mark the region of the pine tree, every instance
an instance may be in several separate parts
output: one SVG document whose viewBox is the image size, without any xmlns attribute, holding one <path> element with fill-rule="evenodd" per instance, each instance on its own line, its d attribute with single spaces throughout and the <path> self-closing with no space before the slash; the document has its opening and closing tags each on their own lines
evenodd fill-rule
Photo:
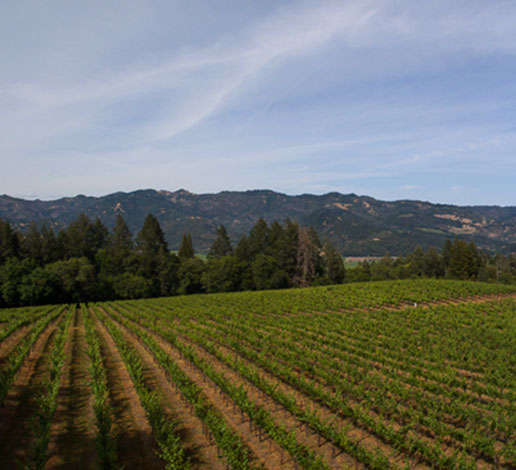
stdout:
<svg viewBox="0 0 516 470">
<path fill-rule="evenodd" d="M 143 227 L 137 236 L 138 258 L 139 270 L 140 274 L 153 282 L 153 286 L 152 290 L 155 295 L 159 290 L 159 283 L 157 279 L 162 257 L 161 254 L 168 252 L 168 247 L 161 227 L 157 219 L 151 213 L 145 219 Z"/>
<path fill-rule="evenodd" d="M 184 260 L 194 258 L 195 254 L 195 252 L 193 246 L 191 235 L 189 232 L 188 234 L 184 234 L 182 240 L 178 255 L 181 260 Z"/>
<path fill-rule="evenodd" d="M 118 214 L 116 219 L 114 228 L 111 236 L 110 245 L 114 251 L 120 253 L 124 253 L 128 252 L 133 249 L 133 244 L 132 235 L 122 215 Z"/>
<path fill-rule="evenodd" d="M 450 265 L 450 261 L 453 247 L 452 243 L 450 239 L 447 239 L 444 244 L 442 252 L 442 255 L 443 265 L 446 273 L 448 270 Z"/>
<path fill-rule="evenodd" d="M 90 261 L 94 259 L 96 252 L 103 243 L 103 240 L 107 233 L 105 228 L 98 220 L 93 224 L 86 214 L 81 213 L 78 218 L 71 223 L 68 228 L 60 232 L 60 240 L 63 245 L 64 253 L 67 258 L 74 257 L 87 257 Z"/>
<path fill-rule="evenodd" d="M 269 241 L 269 229 L 266 222 L 261 217 L 257 222 L 252 228 L 247 239 L 248 243 L 249 255 L 252 261 L 259 253 L 264 253 L 268 245 Z"/>
<path fill-rule="evenodd" d="M 22 240 L 22 243 L 24 255 L 36 261 L 39 265 L 43 264 L 42 243 L 42 239 L 41 234 L 36 223 L 32 222 L 27 233 L 25 235 Z"/>
<path fill-rule="evenodd" d="M 277 244 L 276 257 L 281 269 L 285 272 L 292 283 L 298 274 L 297 270 L 298 266 L 297 259 L 299 239 L 299 225 L 287 218 L 282 236 Z"/>
<path fill-rule="evenodd" d="M 219 258 L 231 255 L 233 251 L 229 237 L 225 228 L 223 225 L 220 225 L 217 230 L 217 237 L 214 242 L 208 254 L 208 258 Z"/>
<path fill-rule="evenodd" d="M 63 250 L 60 247 L 55 233 L 52 227 L 44 223 L 41 227 L 40 231 L 42 247 L 42 260 L 43 264 L 51 263 L 58 260 L 62 255 Z"/>
<path fill-rule="evenodd" d="M 0 220 L 0 263 L 2 263 L 9 258 L 14 257 L 18 257 L 20 249 L 18 236 L 16 232 L 7 221 Z"/>
<path fill-rule="evenodd" d="M 338 284 L 344 282 L 346 276 L 346 272 L 344 263 L 340 254 L 336 250 L 332 244 L 327 240 L 324 247 L 324 251 L 326 262 L 326 268 L 327 276 L 329 280 L 332 284 Z"/>
<path fill-rule="evenodd" d="M 161 248 L 168 252 L 168 247 L 165 239 L 164 234 L 158 221 L 152 214 L 148 214 L 144 222 L 144 224 L 137 236 L 137 241 L 139 249 L 146 253 L 154 254 L 154 255 L 158 254 Z"/>
</svg>

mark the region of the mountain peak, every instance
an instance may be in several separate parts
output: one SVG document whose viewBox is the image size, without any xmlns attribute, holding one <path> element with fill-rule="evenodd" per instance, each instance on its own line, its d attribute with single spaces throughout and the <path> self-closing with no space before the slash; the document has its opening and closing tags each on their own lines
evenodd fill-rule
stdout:
<svg viewBox="0 0 516 470">
<path fill-rule="evenodd" d="M 402 255 L 412 251 L 416 246 L 440 248 L 446 239 L 458 236 L 473 241 L 481 248 L 492 251 L 516 252 L 516 207 L 476 206 L 465 207 L 406 200 L 386 202 L 367 196 L 334 192 L 320 195 L 306 194 L 292 196 L 266 189 L 242 191 L 224 191 L 214 194 L 195 194 L 181 187 L 175 191 L 144 189 L 127 193 L 119 192 L 100 197 L 78 196 L 49 201 L 38 201 L 19 199 L 6 195 L 0 196 L 0 218 L 7 220 L 22 230 L 33 221 L 39 223 L 51 220 L 57 228 L 65 226 L 82 212 L 93 218 L 98 216 L 107 226 L 113 227 L 117 214 L 122 213 L 134 235 L 139 231 L 147 214 L 152 213 L 158 218 L 171 248 L 177 248 L 184 233 L 191 232 L 196 249 L 206 253 L 215 237 L 217 226 L 224 224 L 234 243 L 260 219 L 282 221 L 288 218 L 316 229 L 322 239 L 328 237 L 345 256 L 381 256 L 388 252 L 392 255 Z"/>
</svg>

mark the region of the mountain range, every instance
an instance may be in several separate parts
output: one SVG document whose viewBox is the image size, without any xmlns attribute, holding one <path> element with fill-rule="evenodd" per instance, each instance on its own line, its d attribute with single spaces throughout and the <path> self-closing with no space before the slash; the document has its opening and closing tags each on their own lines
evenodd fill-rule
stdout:
<svg viewBox="0 0 516 470">
<path fill-rule="evenodd" d="M 322 195 L 305 194 L 293 196 L 268 190 L 226 191 L 214 194 L 194 194 L 182 189 L 173 192 L 150 190 L 119 192 L 100 197 L 76 196 L 49 201 L 20 199 L 4 195 L 0 197 L 0 217 L 23 231 L 32 223 L 48 222 L 56 229 L 63 228 L 82 212 L 92 218 L 98 217 L 111 229 L 118 214 L 122 215 L 134 234 L 140 229 L 147 214 L 151 213 L 158 218 L 171 249 L 177 249 L 184 233 L 191 232 L 196 251 L 206 252 L 214 241 L 217 225 L 224 224 L 234 243 L 247 232 L 261 216 L 267 221 L 291 219 L 305 226 L 313 226 L 322 239 L 329 238 L 344 256 L 382 256 L 387 253 L 394 256 L 407 254 L 418 246 L 425 248 L 430 246 L 441 247 L 446 239 L 457 237 L 475 242 L 481 249 L 506 253 L 516 252 L 516 206 L 460 206 L 411 200 L 383 201 L 368 197 L 334 192 Z"/>
</svg>

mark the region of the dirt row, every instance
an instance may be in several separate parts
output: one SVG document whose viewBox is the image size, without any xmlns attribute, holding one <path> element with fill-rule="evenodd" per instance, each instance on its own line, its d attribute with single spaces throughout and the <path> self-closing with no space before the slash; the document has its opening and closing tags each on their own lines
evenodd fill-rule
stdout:
<svg viewBox="0 0 516 470">
<path fill-rule="evenodd" d="M 297 395 L 296 400 L 300 403 L 308 403 L 310 409 L 322 410 L 322 414 L 331 420 L 335 419 L 335 413 L 307 397 L 304 393 L 298 391 L 280 378 L 268 372 L 259 366 L 246 359 L 235 350 L 227 346 L 213 338 L 212 339 L 223 352 L 239 359 L 247 365 L 258 369 L 261 375 L 266 378 L 280 389 L 290 394 Z M 283 363 L 286 366 L 291 368 L 291 372 L 313 385 L 327 387 L 327 393 L 335 398 L 341 398 L 335 392 L 334 388 L 305 372 L 297 370 L 289 364 Z M 418 437 L 431 445 L 436 436 L 431 430 L 423 426 L 418 426 Z M 449 436 L 445 436 L 442 445 L 443 449 L 447 455 L 451 455 L 457 445 L 460 447 L 459 443 Z M 398 420 L 392 421 L 386 421 L 379 416 L 372 408 L 368 413 L 376 419 L 382 420 L 385 424 L 389 424 L 396 430 L 401 430 L 401 424 Z M 361 404 L 356 400 L 346 396 L 346 401 L 355 406 Z M 482 467 L 488 467 L 489 463 L 478 460 L 478 464 Z M 349 420 L 342 420 L 343 425 L 353 426 Z M 400 408 L 406 408 L 406 405 L 400 403 Z M 269 354 L 272 360 L 278 360 Z M 190 344 L 189 340 L 182 337 L 186 341 Z"/>
<path fill-rule="evenodd" d="M 504 406 L 509 404 L 506 399 L 490 396 L 486 394 L 479 394 L 470 390 L 462 388 L 449 386 L 435 380 L 420 375 L 418 379 L 428 383 L 441 385 L 455 392 L 457 392 L 475 401 L 479 401 L 481 406 L 486 405 L 488 409 L 485 411 L 489 412 L 490 405 L 494 402 Z M 340 353 L 363 361 L 381 373 L 384 366 L 382 363 L 363 356 L 359 351 L 354 352 L 348 351 L 339 351 Z M 328 354 L 335 359 L 332 353 L 333 347 L 326 344 L 327 338 L 315 332 L 311 332 L 321 340 L 321 350 L 324 354 Z M 411 371 L 401 368 L 406 364 L 401 364 L 396 370 L 400 377 L 412 377 Z M 487 385 L 481 381 L 464 377 L 465 381 L 470 384 L 474 383 L 483 386 Z M 257 328 L 256 330 L 266 334 L 271 334 L 268 330 Z M 281 327 L 270 326 L 280 334 L 281 334 Z M 421 367 L 422 372 L 432 372 L 428 369 Z M 294 341 L 295 344 L 304 349 L 304 346 L 298 342 Z M 205 320 L 209 323 L 214 325 L 217 323 L 212 320 Z M 399 360 L 393 358 L 392 361 L 399 364 Z M 510 392 L 510 389 L 503 389 L 503 392 Z M 354 349 L 359 347 L 353 345 Z M 342 337 L 347 340 L 347 338 Z"/>
<path fill-rule="evenodd" d="M 417 304 L 418 307 L 427 308 L 438 305 L 461 305 L 469 303 L 473 303 L 477 304 L 482 303 L 509 298 L 516 298 L 516 293 L 510 294 L 498 294 L 479 296 L 475 296 L 458 299 L 451 299 L 440 301 L 421 303 Z M 373 311 L 389 310 L 390 311 L 400 311 L 406 309 L 411 309 L 415 308 L 413 304 L 405 304 L 398 306 L 389 306 L 370 308 L 363 308 L 343 309 L 322 311 L 304 312 L 296 314 L 309 317 L 330 315 L 346 313 L 365 313 Z M 449 360 L 446 365 L 451 368 L 460 375 L 471 380 L 482 380 L 483 374 L 479 372 L 469 370 L 458 367 Z M 256 316 L 265 318 L 266 320 L 270 320 L 270 315 L 264 314 L 255 314 Z M 343 337 L 346 341 L 352 341 L 355 339 L 345 334 Z M 281 319 L 284 314 L 280 315 L 273 315 Z M 428 364 L 433 364 L 430 360 Z"/>
<path fill-rule="evenodd" d="M 298 440 L 321 457 L 334 468 L 359 468 L 363 466 L 350 456 L 345 454 L 331 442 L 327 441 L 303 423 L 299 419 L 276 402 L 233 369 L 229 367 L 191 340 L 181 335 L 180 338 L 182 342 L 192 347 L 199 356 L 207 360 L 214 369 L 230 380 L 232 384 L 243 387 L 252 401 L 266 409 L 271 415 L 275 421 L 284 425 L 286 429 L 295 433 Z M 339 417 L 329 410 L 287 384 L 261 369 L 260 374 L 276 386 L 283 392 L 295 397 L 297 403 L 304 408 L 315 410 L 324 421 L 332 421 L 337 428 L 347 430 L 348 436 L 372 452 L 380 449 L 390 458 L 391 462 L 397 465 L 404 464 L 408 461 L 414 468 L 426 468 L 414 459 L 410 459 L 396 451 L 376 437 L 357 427 L 349 420 Z M 148 329 L 146 331 L 159 342 L 162 347 L 168 354 L 180 357 L 180 353 L 167 342 Z M 236 355 L 233 351 L 226 348 L 223 352 L 227 354 Z M 249 361 L 239 357 L 245 364 L 252 365 Z"/>
<path fill-rule="evenodd" d="M 486 414 L 492 414 L 492 410 L 488 407 L 494 402 L 497 402 L 502 405 L 506 405 L 507 401 L 485 395 L 479 395 L 471 391 L 460 388 L 451 388 L 444 385 L 440 382 L 420 376 L 419 380 L 426 383 L 443 385 L 447 388 L 458 392 L 471 400 L 479 403 L 474 405 L 466 402 L 465 406 L 472 407 Z M 380 362 L 365 358 L 359 354 L 353 353 L 348 351 L 341 353 L 350 357 L 354 357 L 365 362 L 369 366 L 360 368 L 358 365 L 357 369 L 362 371 L 365 375 L 373 373 L 387 381 L 393 380 L 383 372 L 384 365 Z M 450 400 L 449 398 L 439 396 L 425 389 L 422 385 L 417 387 L 405 380 L 414 377 L 409 372 L 402 369 L 396 369 L 398 377 L 404 384 L 407 389 L 414 389 L 434 398 Z M 309 376 L 322 385 L 331 385 L 319 377 L 315 377 L 304 370 L 298 368 L 275 356 L 273 352 L 270 352 L 265 355 L 287 367 L 292 368 L 294 372 L 300 373 L 304 377 Z M 324 336 L 318 335 L 321 340 L 321 353 L 329 357 L 333 360 L 345 366 L 341 359 L 332 354 L 332 347 L 325 344 L 325 340 Z M 262 354 L 262 350 L 250 344 L 246 346 L 257 352 Z M 346 378 L 346 374 L 339 369 L 334 372 L 340 376 Z M 292 342 L 302 349 L 306 349 L 300 342 Z M 206 320 L 207 324 L 216 325 L 217 323 L 211 320 Z M 257 331 L 261 331 L 265 333 L 269 332 L 256 328 Z M 203 323 L 195 322 L 199 325 L 204 327 Z M 318 363 L 311 362 L 316 368 Z"/>
<path fill-rule="evenodd" d="M 165 411 L 169 417 L 179 423 L 179 431 L 182 439 L 182 443 L 192 459 L 195 468 L 206 469 L 212 468 L 217 469 L 224 469 L 224 463 L 219 457 L 215 443 L 203 432 L 204 426 L 201 420 L 194 414 L 192 409 L 186 405 L 186 401 L 178 390 L 170 384 L 167 377 L 158 364 L 151 356 L 148 351 L 126 334 L 126 338 L 135 348 L 141 356 L 144 367 L 143 373 L 146 385 L 151 389 L 157 391 L 162 398 Z M 137 418 L 135 424 L 141 426 L 140 435 L 151 432 L 150 426 L 144 421 L 145 411 L 140 407 L 138 395 L 131 381 L 124 388 L 128 394 L 127 399 L 131 401 L 131 406 L 133 406 L 132 415 Z M 120 362 L 117 368 L 125 376 L 123 381 L 131 379 L 111 337 L 105 326 L 97 320 L 97 328 L 106 343 L 110 344 L 110 353 Z M 145 468 L 150 468 L 146 462 Z M 123 437 L 119 435 L 119 441 Z M 144 442 L 148 446 L 150 442 Z"/>
<path fill-rule="evenodd" d="M 467 303 L 483 303 L 491 301 L 505 299 L 511 297 L 516 299 L 516 293 L 507 293 L 503 294 L 497 294 L 475 295 L 468 297 L 460 297 L 445 299 L 434 301 L 412 302 L 403 302 L 397 305 L 387 305 L 376 307 L 367 307 L 356 309 L 342 309 L 336 310 L 342 312 L 349 312 L 350 310 L 367 312 L 370 311 L 380 311 L 382 310 L 397 311 L 403 310 L 409 308 L 428 308 L 441 305 L 459 305 Z"/>
<path fill-rule="evenodd" d="M 278 444 L 251 424 L 249 417 L 241 412 L 231 399 L 223 394 L 218 386 L 214 383 L 195 366 L 182 356 L 180 352 L 160 337 L 150 332 L 147 332 L 157 341 L 160 346 L 192 381 L 202 389 L 207 399 L 221 414 L 229 425 L 242 439 L 248 446 L 263 468 L 274 469 L 280 468 L 291 469 L 297 468 L 295 463 L 287 452 L 282 449 Z M 146 364 L 155 369 L 161 370 L 156 360 L 143 345 L 138 337 L 110 315 L 110 317 L 123 332 L 126 339 L 140 353 Z"/>
<path fill-rule="evenodd" d="M 33 325 L 26 325 L 19 328 L 13 332 L 6 338 L 0 343 L 0 369 L 2 368 L 6 361 L 9 354 L 16 346 L 30 331 L 33 327 Z"/>
<path fill-rule="evenodd" d="M 41 393 L 44 380 L 48 370 L 48 360 L 58 322 L 63 319 L 63 313 L 49 323 L 37 339 L 16 375 L 6 398 L 5 406 L 0 409 L 0 454 L 0 468 L 11 469 L 18 468 L 19 464 L 26 463 L 30 457 L 33 434 L 32 429 L 32 421 L 36 415 L 37 408 L 36 397 Z"/>
<path fill-rule="evenodd" d="M 57 407 L 50 430 L 50 440 L 48 448 L 48 458 L 45 469 L 76 468 L 92 469 L 97 468 L 97 459 L 95 437 L 95 419 L 93 411 L 93 397 L 89 384 L 89 374 L 88 370 L 89 362 L 85 337 L 85 331 L 81 311 L 77 310 L 74 315 L 65 346 L 65 359 L 57 401 Z"/>
<path fill-rule="evenodd" d="M 156 469 L 163 468 L 163 465 L 156 456 L 156 449 L 151 429 L 131 378 L 122 358 L 111 336 L 103 324 L 95 319 L 95 328 L 100 337 L 102 354 L 107 376 L 110 403 L 113 413 L 114 427 L 113 432 L 116 437 L 117 453 L 119 464 L 125 469 L 140 468 Z"/>
</svg>

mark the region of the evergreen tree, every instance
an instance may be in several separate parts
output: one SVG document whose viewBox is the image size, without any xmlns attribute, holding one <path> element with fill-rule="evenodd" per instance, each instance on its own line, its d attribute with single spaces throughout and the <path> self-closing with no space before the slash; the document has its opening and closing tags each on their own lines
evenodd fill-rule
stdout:
<svg viewBox="0 0 516 470">
<path fill-rule="evenodd" d="M 57 261 L 62 256 L 63 250 L 59 246 L 57 238 L 55 233 L 52 227 L 44 223 L 41 227 L 40 231 L 41 243 L 42 260 L 43 264 L 46 264 Z"/>
<path fill-rule="evenodd" d="M 69 225 L 67 229 L 63 230 L 59 233 L 59 240 L 63 247 L 64 251 L 64 256 L 67 258 L 74 257 L 78 258 L 85 257 L 92 261 L 95 257 L 96 253 L 105 243 L 108 232 L 106 228 L 97 217 L 94 224 L 84 213 L 81 213 L 78 218 Z"/>
<path fill-rule="evenodd" d="M 117 275 L 127 270 L 132 265 L 136 265 L 143 259 L 138 260 L 133 251 L 134 246 L 131 233 L 128 228 L 123 217 L 119 214 L 116 219 L 113 231 L 108 237 L 109 241 L 105 249 L 101 249 L 97 252 L 96 259 L 96 263 L 103 275 Z M 150 253 L 144 256 L 153 257 Z M 137 268 L 132 270 L 137 272 Z"/>
<path fill-rule="evenodd" d="M 249 246 L 248 239 L 246 235 L 243 235 L 237 245 L 235 251 L 235 256 L 241 261 L 248 261 L 250 258 L 250 251 Z"/>
<path fill-rule="evenodd" d="M 167 252 L 160 250 L 157 270 L 158 272 L 157 278 L 159 283 L 159 291 L 157 295 L 166 296 L 175 295 L 178 291 L 180 282 L 178 273 L 180 266 L 180 259 L 176 254 Z"/>
<path fill-rule="evenodd" d="M 328 241 L 324 245 L 324 250 L 326 262 L 326 266 L 327 276 L 331 284 L 339 284 L 344 282 L 346 276 L 346 272 L 344 263 L 340 254 L 336 250 L 332 244 Z"/>
<path fill-rule="evenodd" d="M 241 272 L 242 265 L 236 257 L 237 256 L 224 256 L 222 257 L 212 257 L 207 264 L 202 279 L 203 286 L 207 292 L 224 292 L 235 291 L 240 288 Z"/>
<path fill-rule="evenodd" d="M 184 260 L 194 258 L 195 254 L 195 252 L 193 246 L 192 238 L 190 233 L 186 234 L 184 234 L 182 240 L 178 255 L 181 260 Z"/>
<path fill-rule="evenodd" d="M 153 281 L 154 294 L 158 295 L 159 285 L 157 278 L 160 263 L 164 253 L 168 253 L 168 247 L 161 227 L 157 219 L 150 213 L 146 218 L 143 226 L 137 236 L 137 243 L 139 258 L 139 273 L 145 277 Z"/>
<path fill-rule="evenodd" d="M 252 228 L 250 232 L 247 240 L 248 244 L 248 253 L 251 260 L 255 258 L 259 253 L 264 253 L 268 245 L 269 241 L 269 230 L 267 224 L 261 217 L 257 222 Z"/>
<path fill-rule="evenodd" d="M 20 249 L 19 239 L 17 234 L 15 230 L 13 230 L 9 222 L 0 219 L 0 263 L 2 263 L 9 258 L 14 257 L 18 257 Z"/>
<path fill-rule="evenodd" d="M 109 231 L 99 218 L 97 217 L 92 227 L 92 236 L 95 252 L 103 248 L 107 245 L 109 238 Z"/>
<path fill-rule="evenodd" d="M 275 257 L 277 260 L 281 268 L 288 276 L 291 286 L 298 275 L 298 255 L 299 233 L 299 225 L 287 218 L 282 236 L 277 244 L 278 248 L 277 248 Z"/>
<path fill-rule="evenodd" d="M 443 277 L 444 273 L 443 259 L 435 248 L 431 247 L 426 252 L 424 255 L 424 272 L 426 276 L 431 277 Z"/>
<path fill-rule="evenodd" d="M 425 275 L 425 253 L 422 248 L 418 245 L 414 251 L 410 256 L 409 254 L 410 271 L 413 276 L 421 277 Z"/>
<path fill-rule="evenodd" d="M 284 236 L 284 230 L 281 224 L 277 221 L 273 221 L 269 227 L 268 240 L 267 246 L 265 250 L 265 254 L 279 259 L 279 254 L 281 247 L 282 240 Z"/>
<path fill-rule="evenodd" d="M 23 250 L 24 255 L 34 260 L 40 265 L 42 265 L 44 261 L 43 258 L 43 246 L 42 237 L 37 225 L 35 222 L 32 222 L 27 233 L 23 236 L 22 240 L 22 244 Z"/>
<path fill-rule="evenodd" d="M 239 263 L 241 272 L 240 289 L 243 290 L 250 290 L 254 289 L 254 284 L 252 271 L 251 266 L 249 245 L 247 236 L 243 235 L 240 240 L 236 247 L 235 252 L 235 256 Z"/>
<path fill-rule="evenodd" d="M 218 258 L 231 255 L 233 251 L 230 240 L 224 225 L 220 225 L 217 230 L 217 237 L 214 242 L 208 254 L 208 258 Z"/>
<path fill-rule="evenodd" d="M 202 282 L 203 274 L 205 270 L 205 263 L 197 257 L 183 258 L 179 270 L 180 287 L 179 288 L 178 293 L 183 294 L 191 294 L 203 292 L 204 288 Z"/>
<path fill-rule="evenodd" d="M 259 290 L 284 287 L 288 287 L 289 280 L 285 272 L 281 270 L 278 262 L 274 257 L 259 253 L 254 260 L 251 267 L 252 275 L 255 288 Z"/>
<path fill-rule="evenodd" d="M 118 214 L 116 219 L 114 228 L 111 236 L 109 246 L 110 250 L 115 257 L 120 260 L 128 256 L 132 250 L 134 245 L 133 242 L 132 235 L 122 215 Z"/>
<path fill-rule="evenodd" d="M 447 239 L 444 244 L 442 252 L 442 257 L 443 265 L 445 272 L 445 274 L 448 270 L 450 265 L 450 261 L 453 247 L 453 245 L 450 239 Z"/>
<path fill-rule="evenodd" d="M 152 214 L 148 214 L 140 231 L 137 236 L 137 240 L 138 248 L 145 254 L 157 255 L 161 249 L 168 251 L 168 246 L 161 227 L 157 219 Z"/>
</svg>

